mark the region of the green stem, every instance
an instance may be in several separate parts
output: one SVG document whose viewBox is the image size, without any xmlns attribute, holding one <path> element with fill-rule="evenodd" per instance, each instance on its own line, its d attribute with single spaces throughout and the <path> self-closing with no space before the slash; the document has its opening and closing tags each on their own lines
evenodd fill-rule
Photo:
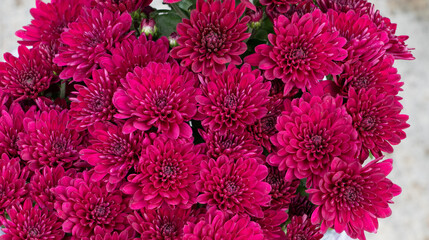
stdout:
<svg viewBox="0 0 429 240">
<path fill-rule="evenodd" d="M 181 18 L 185 18 L 187 19 L 188 17 L 178 6 L 177 4 L 168 4 Z"/>
<path fill-rule="evenodd" d="M 60 98 L 64 99 L 66 94 L 66 81 L 68 80 L 64 80 L 61 82 L 60 89 Z"/>
</svg>

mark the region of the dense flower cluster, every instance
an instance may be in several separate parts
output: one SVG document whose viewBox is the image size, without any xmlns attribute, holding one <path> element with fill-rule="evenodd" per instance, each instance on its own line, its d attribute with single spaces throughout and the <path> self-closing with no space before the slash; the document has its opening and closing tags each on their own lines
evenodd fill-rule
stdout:
<svg viewBox="0 0 429 240">
<path fill-rule="evenodd" d="M 392 159 L 382 160 L 384 154 L 393 152 L 393 146 L 405 139 L 408 116 L 403 114 L 400 94 L 403 83 L 393 63 L 398 59 L 410 60 L 414 57 L 404 41 L 409 37 L 395 35 L 396 25 L 378 11 L 366 0 L 256 0 L 164 0 L 172 9 L 158 10 L 151 7 L 151 0 L 36 0 L 36 7 L 30 10 L 33 21 L 15 34 L 20 38 L 17 57 L 6 52 L 0 66 L 0 221 L 4 234 L 0 239 L 15 240 L 28 239 L 115 240 L 142 239 L 198 240 L 209 239 L 275 240 L 321 239 L 328 228 L 347 233 L 350 237 L 365 240 L 365 232 L 376 232 L 379 219 L 391 215 L 390 203 L 402 190 L 386 177 L 392 169 Z"/>
</svg>

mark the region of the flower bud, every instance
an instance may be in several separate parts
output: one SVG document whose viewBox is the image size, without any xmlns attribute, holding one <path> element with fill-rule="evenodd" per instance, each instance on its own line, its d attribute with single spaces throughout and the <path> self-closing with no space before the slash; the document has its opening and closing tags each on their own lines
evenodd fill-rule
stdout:
<svg viewBox="0 0 429 240">
<path fill-rule="evenodd" d="M 249 22 L 249 27 L 255 29 L 257 29 L 262 25 L 263 11 L 261 7 L 257 7 L 256 10 L 257 11 L 254 11 L 248 8 L 246 11 L 246 15 L 250 17 L 251 19 Z"/>
<path fill-rule="evenodd" d="M 178 46 L 177 40 L 179 39 L 179 35 L 175 32 L 173 32 L 173 34 L 172 32 L 168 38 L 170 46 L 170 47 L 174 48 L 172 47 Z"/>
<path fill-rule="evenodd" d="M 157 33 L 158 29 L 156 25 L 154 20 L 152 19 L 143 19 L 141 23 L 141 33 L 143 33 L 147 36 L 150 35 L 154 36 Z"/>
</svg>

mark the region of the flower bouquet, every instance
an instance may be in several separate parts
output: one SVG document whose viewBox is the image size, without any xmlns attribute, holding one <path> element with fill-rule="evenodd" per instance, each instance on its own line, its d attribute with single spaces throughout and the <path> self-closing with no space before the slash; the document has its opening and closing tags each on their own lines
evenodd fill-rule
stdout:
<svg viewBox="0 0 429 240">
<path fill-rule="evenodd" d="M 403 84 L 393 64 L 396 59 L 412 60 L 413 56 L 405 43 L 407 36 L 395 35 L 396 26 L 365 0 L 240 0 L 164 0 L 170 9 L 153 9 L 150 0 L 36 0 L 36 7 L 31 10 L 32 22 L 15 33 L 19 38 L 18 57 L 6 52 L 0 67 L 0 205 L 3 239 L 86 239 L 103 240 L 148 239 L 254 239 L 321 239 L 328 230 L 365 240 L 365 232 L 376 232 L 379 219 L 391 215 L 390 203 L 402 190 L 386 177 L 392 169 L 392 159 L 383 160 L 383 154 L 391 152 L 406 136 L 403 130 L 409 126 L 398 95 Z"/>
</svg>

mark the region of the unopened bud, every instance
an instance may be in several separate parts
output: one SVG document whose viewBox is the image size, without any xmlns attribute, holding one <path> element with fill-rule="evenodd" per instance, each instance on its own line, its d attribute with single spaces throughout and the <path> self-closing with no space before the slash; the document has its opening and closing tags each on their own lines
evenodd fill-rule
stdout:
<svg viewBox="0 0 429 240">
<path fill-rule="evenodd" d="M 249 25 L 251 28 L 256 29 L 260 27 L 262 25 L 263 11 L 261 7 L 257 7 L 256 10 L 257 11 L 254 11 L 248 8 L 246 11 L 246 15 L 250 17 Z"/>
<path fill-rule="evenodd" d="M 141 32 L 145 34 L 146 36 L 150 35 L 154 36 L 157 32 L 158 29 L 157 28 L 154 20 L 152 19 L 143 19 L 141 23 Z"/>
<path fill-rule="evenodd" d="M 177 40 L 179 39 L 179 35 L 175 32 L 173 32 L 173 34 L 172 32 L 168 38 L 170 47 L 173 47 L 171 48 L 178 46 L 178 44 Z"/>
</svg>

